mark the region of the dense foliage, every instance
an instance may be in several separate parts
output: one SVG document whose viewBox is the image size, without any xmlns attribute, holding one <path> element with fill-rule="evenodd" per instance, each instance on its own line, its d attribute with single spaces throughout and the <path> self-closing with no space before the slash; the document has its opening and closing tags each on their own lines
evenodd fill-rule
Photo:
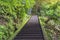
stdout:
<svg viewBox="0 0 60 40">
<path fill-rule="evenodd" d="M 30 11 L 31 12 L 30 8 L 31 9 L 33 9 L 32 12 L 35 13 L 37 13 L 40 17 L 42 28 L 44 26 L 45 31 L 48 37 L 48 40 L 60 40 L 60 0 L 4 0 L 0 0 L 0 40 L 7 40 L 17 31 L 15 30 L 19 30 L 18 29 L 21 25 L 22 23 L 23 25 L 23 21 L 27 19 L 28 17 L 29 19 L 28 15 L 30 9 Z M 34 2 L 36 1 L 36 3 Z"/>
<path fill-rule="evenodd" d="M 42 2 L 41 0 L 40 7 L 41 11 L 40 9 L 40 15 L 41 15 L 40 19 L 42 22 L 42 24 L 44 27 L 48 37 L 48 40 L 60 40 L 60 0 L 43 0 Z"/>
<path fill-rule="evenodd" d="M 27 11 L 31 8 L 32 8 L 35 3 L 34 0 L 0 0 L 0 40 L 8 40 L 11 35 L 15 33 L 15 32 L 18 28 L 19 27 L 21 26 L 17 26 L 21 24 L 23 20 L 27 17 L 28 12 Z"/>
<path fill-rule="evenodd" d="M 52 17 L 52 19 L 55 19 L 60 17 L 60 10 L 59 12 L 60 8 L 60 1 L 53 1 L 55 2 L 52 1 L 50 2 L 45 2 L 41 3 L 41 13 L 42 11 L 46 14 L 44 15 L 47 16 Z M 45 14 L 40 14 L 43 15 Z M 44 4 L 43 5 L 43 3 L 44 3 Z"/>
</svg>

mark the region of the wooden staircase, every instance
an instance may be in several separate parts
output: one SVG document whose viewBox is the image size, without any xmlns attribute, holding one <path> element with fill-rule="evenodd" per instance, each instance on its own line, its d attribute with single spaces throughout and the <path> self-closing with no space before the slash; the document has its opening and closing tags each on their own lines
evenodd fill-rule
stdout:
<svg viewBox="0 0 60 40">
<path fill-rule="evenodd" d="M 38 20 L 38 17 L 36 16 L 32 16 L 30 20 L 28 22 L 23 28 L 16 36 L 14 39 L 15 40 L 44 40 L 44 38 L 42 30 Z"/>
</svg>

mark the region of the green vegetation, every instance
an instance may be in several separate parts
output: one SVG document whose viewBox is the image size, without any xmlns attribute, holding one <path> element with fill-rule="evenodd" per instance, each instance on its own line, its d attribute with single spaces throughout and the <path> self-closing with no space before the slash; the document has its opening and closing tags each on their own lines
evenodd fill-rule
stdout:
<svg viewBox="0 0 60 40">
<path fill-rule="evenodd" d="M 41 1 L 40 6 L 40 15 L 39 19 L 40 17 L 40 22 L 42 27 L 44 30 L 43 31 L 45 32 L 45 36 L 47 36 L 48 40 L 60 40 L 60 0 L 43 0 L 45 1 Z M 39 1 L 40 0 L 38 0 L 38 1 Z"/>
<path fill-rule="evenodd" d="M 0 0 L 0 40 L 12 40 L 16 35 L 23 27 L 25 23 L 29 20 L 30 16 L 31 15 L 27 15 L 30 13 L 28 13 L 30 9 L 34 9 L 32 11 L 33 14 L 37 13 L 35 14 L 39 15 L 40 23 L 42 27 L 43 31 L 43 33 L 46 35 L 44 37 L 48 38 L 45 40 L 60 40 L 60 0 Z M 14 35 L 13 36 L 13 34 L 14 34 Z"/>
<path fill-rule="evenodd" d="M 14 34 L 15 34 L 16 31 L 19 30 L 20 26 L 21 28 L 23 24 L 24 26 L 25 22 L 26 21 L 27 21 L 30 17 L 31 16 L 29 16 L 27 11 L 34 6 L 35 2 L 34 0 L 0 0 L 0 40 L 7 40 Z M 27 19 L 27 20 L 26 20 L 26 19 Z"/>
</svg>

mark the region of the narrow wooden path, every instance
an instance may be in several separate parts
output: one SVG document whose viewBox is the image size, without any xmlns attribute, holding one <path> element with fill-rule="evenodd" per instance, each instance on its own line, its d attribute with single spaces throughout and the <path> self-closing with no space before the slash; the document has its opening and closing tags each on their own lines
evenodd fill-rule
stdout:
<svg viewBox="0 0 60 40">
<path fill-rule="evenodd" d="M 38 17 L 36 16 L 32 16 L 30 20 L 28 22 L 23 28 L 16 36 L 14 39 L 15 40 L 44 40 L 44 38 L 42 30 L 38 20 Z"/>
</svg>

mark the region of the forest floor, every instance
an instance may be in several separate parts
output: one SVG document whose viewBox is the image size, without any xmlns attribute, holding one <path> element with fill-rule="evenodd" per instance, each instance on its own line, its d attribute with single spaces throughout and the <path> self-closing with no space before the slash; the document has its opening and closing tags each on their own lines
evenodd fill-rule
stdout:
<svg viewBox="0 0 60 40">
<path fill-rule="evenodd" d="M 27 23 L 22 29 L 16 36 L 14 39 L 15 40 L 44 40 L 44 38 L 42 30 L 38 19 L 38 16 L 34 15 L 34 17 L 33 15 Z"/>
</svg>

